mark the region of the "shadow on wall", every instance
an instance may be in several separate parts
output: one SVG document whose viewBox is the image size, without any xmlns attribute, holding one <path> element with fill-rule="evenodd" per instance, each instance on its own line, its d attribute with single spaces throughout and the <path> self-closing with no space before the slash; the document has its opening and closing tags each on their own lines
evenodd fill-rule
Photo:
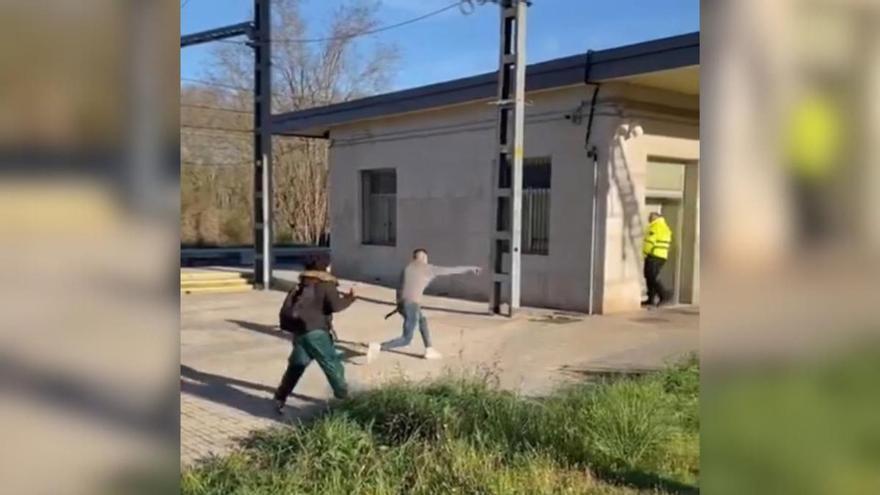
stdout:
<svg viewBox="0 0 880 495">
<path fill-rule="evenodd" d="M 617 188 L 623 215 L 623 228 L 624 242 L 629 242 L 633 257 L 633 262 L 637 269 L 641 269 L 641 245 L 644 235 L 645 227 L 642 217 L 641 203 L 638 198 L 630 170 L 630 166 L 625 147 L 626 139 L 624 134 L 619 134 L 615 139 L 611 163 L 611 177 Z M 644 280 L 639 277 L 640 284 L 644 284 Z"/>
</svg>

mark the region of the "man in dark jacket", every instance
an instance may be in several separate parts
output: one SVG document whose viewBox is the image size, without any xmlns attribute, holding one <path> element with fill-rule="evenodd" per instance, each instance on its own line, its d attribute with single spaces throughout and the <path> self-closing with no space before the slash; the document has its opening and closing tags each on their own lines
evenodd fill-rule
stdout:
<svg viewBox="0 0 880 495">
<path fill-rule="evenodd" d="M 281 382 L 274 395 L 276 409 L 281 412 L 288 397 L 312 360 L 317 361 L 328 380 L 336 398 L 345 398 L 348 393 L 342 362 L 334 347 L 330 332 L 332 328 L 332 314 L 346 309 L 355 300 L 354 289 L 345 295 L 339 294 L 337 279 L 329 273 L 329 263 L 324 259 L 318 259 L 309 263 L 306 270 L 300 276 L 298 287 L 289 293 L 283 304 L 279 315 L 281 328 L 293 334 L 293 350 L 289 358 L 288 365 Z"/>
</svg>

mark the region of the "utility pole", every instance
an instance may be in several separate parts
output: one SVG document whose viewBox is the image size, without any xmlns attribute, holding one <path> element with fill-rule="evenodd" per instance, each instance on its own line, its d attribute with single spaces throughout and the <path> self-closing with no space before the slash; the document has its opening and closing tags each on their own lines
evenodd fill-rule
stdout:
<svg viewBox="0 0 880 495">
<path fill-rule="evenodd" d="M 265 290 L 271 289 L 273 259 L 273 191 L 272 168 L 272 145 L 270 124 L 271 104 L 271 0 L 254 0 L 254 27 L 252 41 L 254 52 L 254 177 L 253 181 L 254 191 L 254 242 L 255 246 L 254 265 L 254 284 Z"/>
<path fill-rule="evenodd" d="M 254 0 L 254 21 L 240 23 L 187 35 L 181 37 L 181 48 L 239 36 L 247 36 L 254 53 L 254 113 L 253 118 L 254 146 L 254 181 L 253 188 L 254 210 L 253 214 L 254 226 L 254 284 L 265 290 L 271 289 L 273 262 L 273 207 L 272 148 L 270 123 L 271 109 L 271 0 Z"/>
<path fill-rule="evenodd" d="M 493 194 L 490 263 L 491 274 L 490 309 L 494 314 L 505 314 L 510 317 L 520 307 L 522 194 L 525 79 L 526 17 L 527 0 L 499 0 L 500 12 L 500 46 L 498 80 L 497 151 L 493 166 Z"/>
</svg>

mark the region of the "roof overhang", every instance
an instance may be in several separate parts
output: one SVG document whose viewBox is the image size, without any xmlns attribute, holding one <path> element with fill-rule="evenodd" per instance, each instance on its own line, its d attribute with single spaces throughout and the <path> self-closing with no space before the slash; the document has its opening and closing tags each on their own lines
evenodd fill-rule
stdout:
<svg viewBox="0 0 880 495">
<path fill-rule="evenodd" d="M 687 82 L 688 74 L 676 75 L 671 73 L 684 69 L 697 77 L 696 84 L 698 89 L 699 32 L 687 34 L 551 60 L 546 62 L 529 65 L 526 72 L 526 90 L 530 92 L 583 84 L 618 80 L 661 87 L 667 85 L 693 89 L 693 82 Z M 271 121 L 273 134 L 308 137 L 328 137 L 332 127 L 359 121 L 494 98 L 497 92 L 497 71 L 475 76 L 306 110 L 273 115 Z"/>
<path fill-rule="evenodd" d="M 692 96 L 698 96 L 700 89 L 700 69 L 698 65 L 678 68 L 642 74 L 633 75 L 615 79 L 614 80 L 636 85 L 670 91 Z"/>
</svg>

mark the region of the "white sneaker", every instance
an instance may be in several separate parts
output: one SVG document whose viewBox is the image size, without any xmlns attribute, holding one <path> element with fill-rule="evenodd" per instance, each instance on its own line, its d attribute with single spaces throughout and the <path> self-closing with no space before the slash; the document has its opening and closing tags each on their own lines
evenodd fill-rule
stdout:
<svg viewBox="0 0 880 495">
<path fill-rule="evenodd" d="M 368 344 L 368 348 L 366 356 L 366 363 L 369 364 L 373 362 L 378 356 L 381 351 L 380 343 L 376 342 L 372 342 Z"/>
<path fill-rule="evenodd" d="M 433 348 L 429 346 L 425 351 L 423 358 L 429 360 L 433 360 L 442 359 L 442 354 L 441 354 Z"/>
</svg>

